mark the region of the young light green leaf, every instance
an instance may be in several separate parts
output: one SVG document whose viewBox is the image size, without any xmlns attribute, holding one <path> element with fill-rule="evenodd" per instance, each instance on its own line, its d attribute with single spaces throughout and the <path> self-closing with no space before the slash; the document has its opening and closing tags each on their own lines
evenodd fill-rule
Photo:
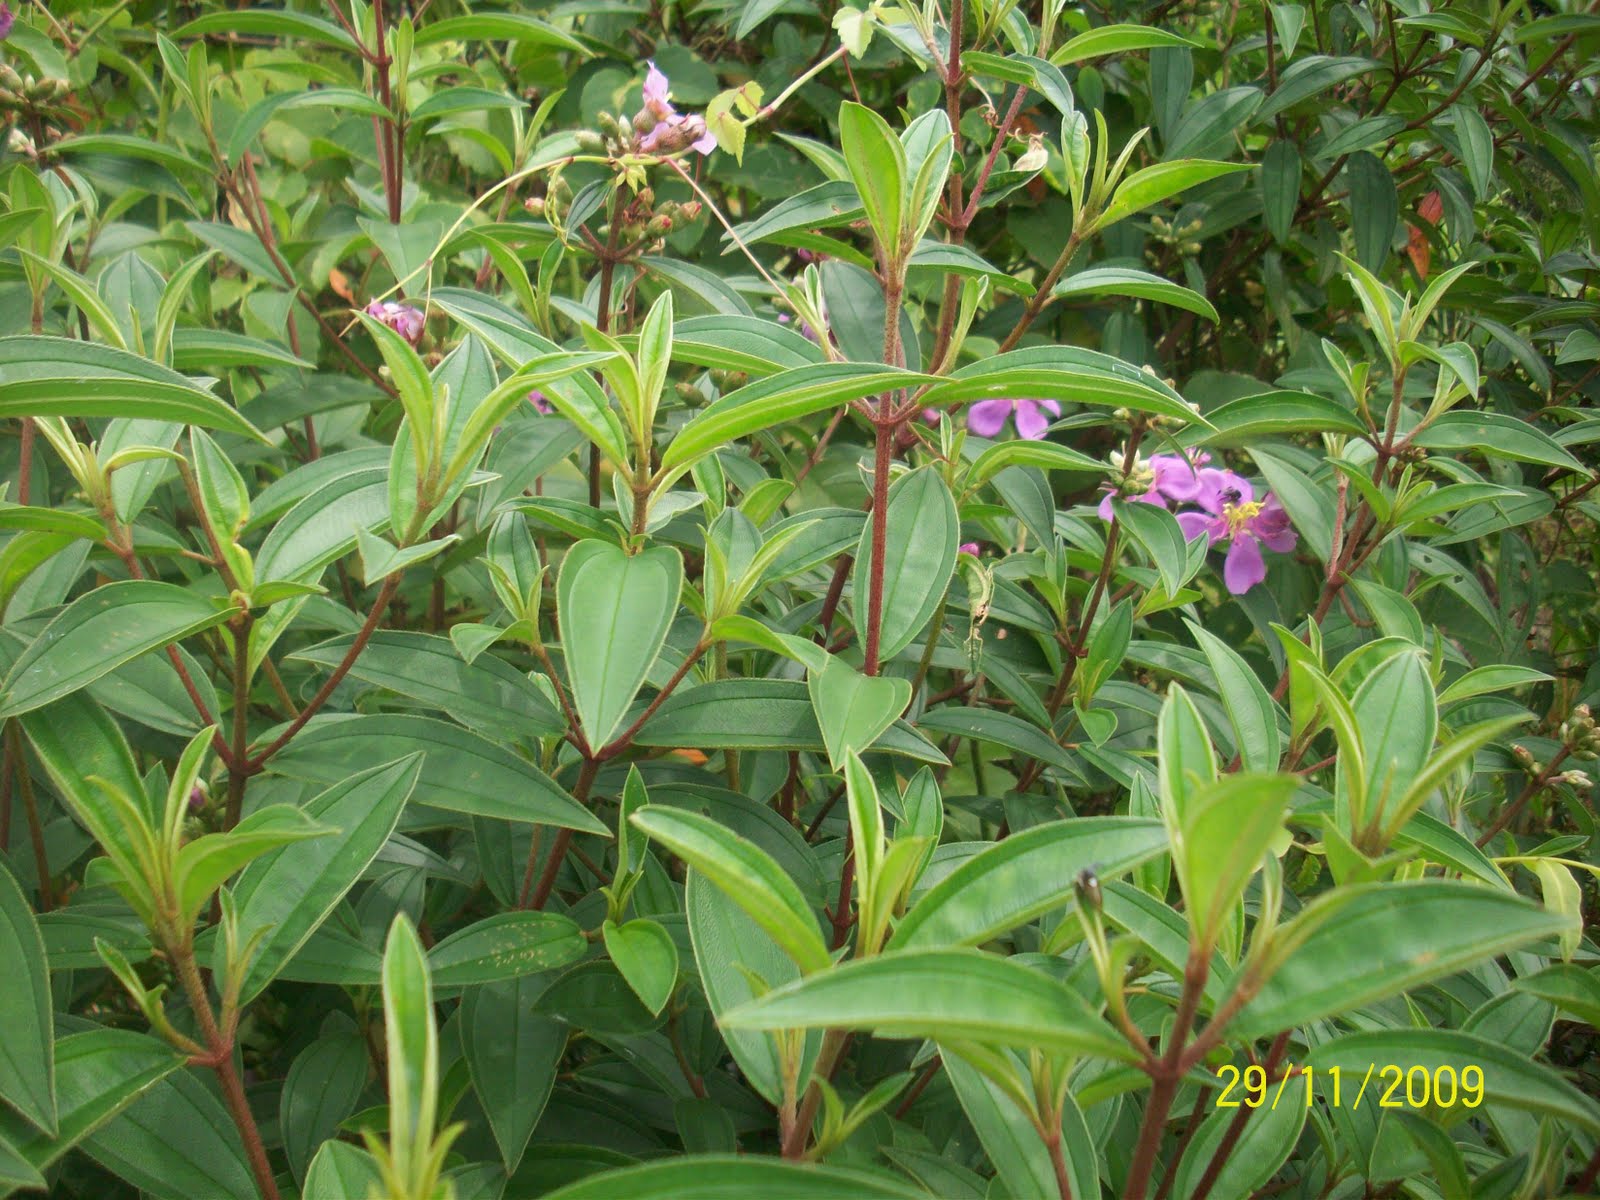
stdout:
<svg viewBox="0 0 1600 1200">
<path fill-rule="evenodd" d="M 792 878 L 759 847 L 699 813 L 651 805 L 634 813 L 631 822 L 703 874 L 740 907 L 776 941 L 805 972 L 824 970 L 832 960 L 817 928 L 815 917 Z"/>
<path fill-rule="evenodd" d="M 615 733 L 660 650 L 675 612 L 683 574 L 681 555 L 672 547 L 656 546 L 631 556 L 616 545 L 586 539 L 566 553 L 557 580 L 558 618 L 576 710 L 588 743 L 596 750 L 606 745 Z"/>
</svg>

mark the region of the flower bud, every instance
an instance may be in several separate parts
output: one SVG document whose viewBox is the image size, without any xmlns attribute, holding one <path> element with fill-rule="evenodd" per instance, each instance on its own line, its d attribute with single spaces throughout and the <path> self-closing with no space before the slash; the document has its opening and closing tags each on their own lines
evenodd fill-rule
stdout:
<svg viewBox="0 0 1600 1200">
<path fill-rule="evenodd" d="M 581 130 L 575 136 L 577 148 L 585 154 L 593 154 L 604 153 L 606 146 L 605 139 L 599 134 L 591 130 Z"/>
</svg>

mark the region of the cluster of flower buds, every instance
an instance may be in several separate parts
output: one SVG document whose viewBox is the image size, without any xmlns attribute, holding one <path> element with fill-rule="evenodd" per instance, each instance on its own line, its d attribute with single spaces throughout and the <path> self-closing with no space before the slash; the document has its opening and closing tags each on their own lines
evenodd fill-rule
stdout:
<svg viewBox="0 0 1600 1200">
<path fill-rule="evenodd" d="M 699 216 L 703 205 L 698 201 L 679 202 L 670 200 L 654 205 L 636 201 L 623 212 L 620 236 L 623 245 L 632 245 L 645 240 L 659 250 L 661 241 L 674 230 L 687 226 Z M 611 229 L 608 223 L 600 226 L 596 234 L 603 239 L 610 237 Z M 641 196 L 650 195 L 647 189 Z"/>
<path fill-rule="evenodd" d="M 1155 242 L 1176 248 L 1180 253 L 1191 256 L 1199 253 L 1202 249 L 1200 241 L 1195 240 L 1203 225 L 1201 219 L 1195 219 L 1179 227 L 1159 216 L 1151 216 L 1150 223 Z"/>
<path fill-rule="evenodd" d="M 1596 721 L 1587 704 L 1579 704 L 1560 728 L 1559 735 L 1562 742 L 1569 750 L 1572 757 L 1584 761 L 1593 761 L 1600 758 L 1600 733 L 1597 729 Z"/>
<path fill-rule="evenodd" d="M 68 112 L 65 102 L 72 88 L 67 79 L 54 77 L 36 78 L 32 74 L 22 75 L 8 64 L 0 64 L 0 111 L 9 110 L 27 113 L 46 119 L 58 118 Z"/>
</svg>

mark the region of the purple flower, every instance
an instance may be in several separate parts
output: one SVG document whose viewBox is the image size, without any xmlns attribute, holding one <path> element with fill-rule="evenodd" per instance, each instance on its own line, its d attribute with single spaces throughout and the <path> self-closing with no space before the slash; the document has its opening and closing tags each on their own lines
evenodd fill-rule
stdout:
<svg viewBox="0 0 1600 1200">
<path fill-rule="evenodd" d="M 1224 540 L 1229 544 L 1222 573 L 1229 592 L 1240 596 L 1265 579 L 1266 568 L 1260 544 L 1276 552 L 1289 552 L 1296 546 L 1298 537 L 1280 503 L 1270 493 L 1257 502 L 1251 482 L 1229 471 L 1203 467 L 1198 473 L 1199 491 L 1195 501 L 1203 511 L 1180 512 L 1176 517 L 1187 539 L 1205 535 L 1211 544 Z"/>
<path fill-rule="evenodd" d="M 966 553 L 976 557 L 980 554 L 980 544 L 976 542 L 966 542 L 958 545 L 958 553 Z"/>
<path fill-rule="evenodd" d="M 372 301 L 365 310 L 368 315 L 376 319 L 414 346 L 419 343 L 425 328 L 426 318 L 422 311 L 414 307 L 394 301 Z"/>
<path fill-rule="evenodd" d="M 1059 417 L 1060 407 L 1058 402 L 1048 399 L 994 399 L 977 402 L 967 412 L 968 429 L 982 437 L 993 438 L 1001 432 L 1008 418 L 1015 414 L 1015 424 L 1019 435 L 1026 440 L 1040 440 L 1045 438 L 1050 421 L 1045 415 L 1046 409 L 1051 415 Z"/>
<path fill-rule="evenodd" d="M 7 38 L 13 27 L 15 19 L 14 15 L 8 4 L 0 0 L 0 40 Z"/>
<path fill-rule="evenodd" d="M 197 814 L 205 808 L 207 801 L 206 792 L 197 784 L 191 788 L 188 798 L 188 807 L 191 813 Z"/>
<path fill-rule="evenodd" d="M 1139 482 L 1147 484 L 1145 491 L 1127 498 L 1135 501 L 1165 506 L 1169 501 L 1181 503 L 1197 502 L 1201 493 L 1200 466 L 1209 461 L 1209 456 L 1202 451 L 1188 455 L 1157 455 L 1135 468 Z M 1101 518 L 1110 521 L 1113 515 L 1112 504 L 1114 493 L 1108 493 L 1101 501 L 1098 512 Z M 1120 455 L 1113 460 L 1120 463 Z"/>
<path fill-rule="evenodd" d="M 645 130 L 639 145 L 640 151 L 646 153 L 671 153 L 688 146 L 703 155 L 709 155 L 717 146 L 716 138 L 708 129 L 702 116 L 677 113 L 671 102 L 669 79 L 651 60 L 642 91 L 644 106 L 633 120 L 634 127 Z"/>
<path fill-rule="evenodd" d="M 536 389 L 529 392 L 527 398 L 536 411 L 543 415 L 548 415 L 555 411 L 553 406 L 542 391 Z"/>
</svg>

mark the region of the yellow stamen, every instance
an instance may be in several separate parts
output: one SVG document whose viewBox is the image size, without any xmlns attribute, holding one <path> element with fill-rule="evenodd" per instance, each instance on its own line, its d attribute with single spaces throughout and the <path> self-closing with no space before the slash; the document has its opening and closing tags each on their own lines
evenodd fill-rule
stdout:
<svg viewBox="0 0 1600 1200">
<path fill-rule="evenodd" d="M 1235 536 L 1259 514 L 1263 507 L 1263 502 L 1252 501 L 1225 505 L 1223 516 L 1228 525 L 1230 537 Z"/>
</svg>

